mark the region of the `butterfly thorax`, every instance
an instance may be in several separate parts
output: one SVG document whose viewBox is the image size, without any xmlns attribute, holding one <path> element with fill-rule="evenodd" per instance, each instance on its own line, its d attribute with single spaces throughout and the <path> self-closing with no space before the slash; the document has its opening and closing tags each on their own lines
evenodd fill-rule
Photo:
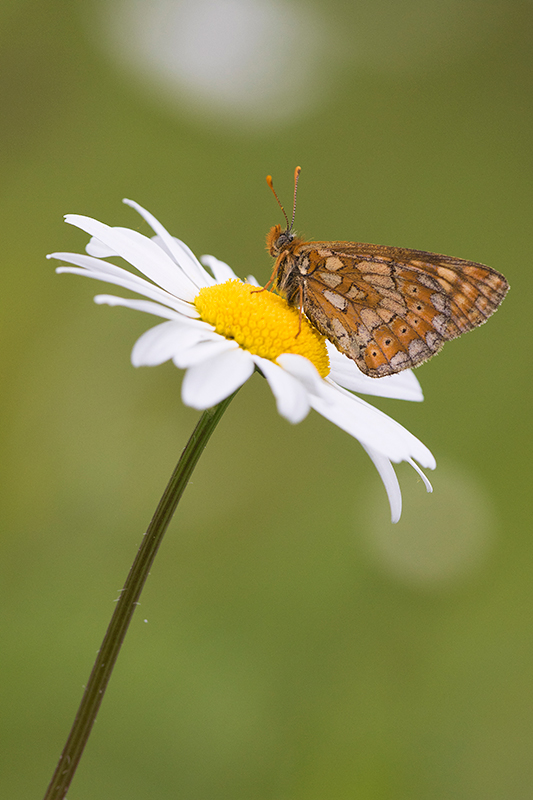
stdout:
<svg viewBox="0 0 533 800">
<path fill-rule="evenodd" d="M 274 225 L 267 235 L 266 240 L 267 249 L 272 257 L 276 258 L 273 275 L 276 288 L 281 295 L 285 297 L 290 304 L 297 304 L 302 278 L 306 273 L 306 268 L 299 251 L 306 243 L 303 239 L 299 238 L 290 229 L 282 230 L 280 225 Z"/>
</svg>

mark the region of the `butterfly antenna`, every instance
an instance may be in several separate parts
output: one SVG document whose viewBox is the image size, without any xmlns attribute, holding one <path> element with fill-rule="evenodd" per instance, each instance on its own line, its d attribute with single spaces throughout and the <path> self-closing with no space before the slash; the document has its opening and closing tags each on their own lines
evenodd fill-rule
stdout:
<svg viewBox="0 0 533 800">
<path fill-rule="evenodd" d="M 301 171 L 301 167 L 297 166 L 295 169 L 294 178 L 294 190 L 293 207 L 293 211 L 291 224 L 288 230 L 292 230 L 294 223 L 296 207 L 296 201 L 298 182 Z"/>
<path fill-rule="evenodd" d="M 272 175 L 267 175 L 266 180 L 269 187 L 273 193 L 281 209 L 286 221 L 287 227 L 287 232 L 291 231 L 293 227 L 295 217 L 296 201 L 296 197 L 298 181 L 301 170 L 301 167 L 297 166 L 295 170 L 294 177 L 294 192 L 293 211 L 291 223 L 289 225 L 289 220 L 284 208 L 279 199 L 273 186 Z"/>
<path fill-rule="evenodd" d="M 273 181 L 271 175 L 267 175 L 266 180 L 269 187 L 273 193 L 281 209 L 286 221 L 287 225 L 287 231 L 290 231 L 289 221 L 286 213 L 284 208 L 279 199 L 273 186 Z"/>
</svg>

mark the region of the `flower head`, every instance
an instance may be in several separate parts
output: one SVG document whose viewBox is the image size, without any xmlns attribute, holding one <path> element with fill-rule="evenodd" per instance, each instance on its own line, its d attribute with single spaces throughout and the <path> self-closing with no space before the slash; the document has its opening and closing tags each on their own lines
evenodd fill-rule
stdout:
<svg viewBox="0 0 533 800">
<path fill-rule="evenodd" d="M 146 312 L 166 320 L 145 332 L 134 345 L 131 358 L 134 366 L 154 366 L 170 360 L 178 367 L 186 370 L 182 386 L 182 399 L 185 404 L 198 409 L 206 409 L 220 402 L 244 384 L 256 369 L 265 377 L 275 397 L 279 413 L 292 423 L 301 422 L 312 408 L 358 440 L 373 461 L 381 476 L 388 494 L 393 521 L 398 521 L 401 511 L 401 492 L 391 462 L 407 461 L 419 472 L 429 492 L 432 487 L 415 462 L 426 468 L 435 468 L 435 461 L 428 448 L 399 424 L 355 395 L 353 391 L 379 396 L 418 401 L 424 399 L 418 382 L 411 370 L 377 379 L 363 375 L 353 361 L 344 356 L 283 298 L 259 288 L 254 278 L 242 283 L 226 263 L 205 255 L 200 263 L 184 243 L 170 235 L 152 215 L 133 201 L 125 200 L 127 204 L 136 209 L 156 233 L 151 239 L 133 230 L 108 226 L 85 216 L 67 215 L 66 220 L 92 236 L 86 250 L 88 255 L 57 252 L 49 256 L 74 265 L 58 267 L 57 271 L 84 275 L 131 290 L 147 299 L 131 299 L 108 295 L 96 295 L 95 300 L 98 304 L 119 305 Z M 118 255 L 145 276 L 147 280 L 104 259 Z"/>
</svg>

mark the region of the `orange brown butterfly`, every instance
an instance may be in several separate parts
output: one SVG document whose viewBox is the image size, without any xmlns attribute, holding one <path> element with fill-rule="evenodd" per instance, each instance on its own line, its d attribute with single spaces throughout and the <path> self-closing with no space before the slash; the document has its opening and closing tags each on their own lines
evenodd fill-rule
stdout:
<svg viewBox="0 0 533 800">
<path fill-rule="evenodd" d="M 318 330 L 334 343 L 338 350 L 353 360 L 364 374 L 377 378 L 417 366 L 438 352 L 445 342 L 484 323 L 501 303 L 509 287 L 505 278 L 495 270 L 479 263 L 423 251 L 355 242 L 323 241 L 305 241 L 293 232 L 297 186 L 301 167 L 295 169 L 293 214 L 291 223 L 274 190 L 271 175 L 266 179 L 285 217 L 287 227 L 273 226 L 266 237 L 267 249 L 276 260 L 268 286 L 272 285 L 293 306 L 298 307 Z"/>
</svg>

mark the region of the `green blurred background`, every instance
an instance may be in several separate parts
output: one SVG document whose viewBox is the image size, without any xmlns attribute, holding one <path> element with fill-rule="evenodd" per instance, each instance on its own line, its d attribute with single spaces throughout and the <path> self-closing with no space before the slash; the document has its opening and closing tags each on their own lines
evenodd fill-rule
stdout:
<svg viewBox="0 0 533 800">
<path fill-rule="evenodd" d="M 69 276 L 57 277 L 44 255 L 55 250 L 82 251 L 88 237 L 62 223 L 62 214 L 72 211 L 149 232 L 121 198 L 136 198 L 198 254 L 209 252 L 264 282 L 271 272 L 263 237 L 281 215 L 263 179 L 272 172 L 281 198 L 290 206 L 294 166 L 302 165 L 296 228 L 309 238 L 361 240 L 438 251 L 490 264 L 507 275 L 513 290 L 490 324 L 452 344 L 417 372 L 426 396 L 425 403 L 375 402 L 430 446 L 438 461 L 432 496 L 409 467 L 398 468 L 404 496 L 404 519 L 391 527 L 385 492 L 359 444 L 314 413 L 294 428 L 278 416 L 266 383 L 256 375 L 235 398 L 202 459 L 156 561 L 69 799 L 362 800 L 531 798 L 533 794 L 533 548 L 531 504 L 530 344 L 532 191 L 532 2 L 521 0 L 370 0 L 299 3 L 288 0 L 119 0 L 114 2 L 10 0 L 0 10 L 2 289 L 2 452 L 0 797 L 41 798 L 60 753 L 110 614 L 148 520 L 199 413 L 180 404 L 181 373 L 171 365 L 134 371 L 128 360 L 133 341 L 156 320 L 127 310 L 95 306 L 91 297 L 103 287 Z"/>
</svg>

